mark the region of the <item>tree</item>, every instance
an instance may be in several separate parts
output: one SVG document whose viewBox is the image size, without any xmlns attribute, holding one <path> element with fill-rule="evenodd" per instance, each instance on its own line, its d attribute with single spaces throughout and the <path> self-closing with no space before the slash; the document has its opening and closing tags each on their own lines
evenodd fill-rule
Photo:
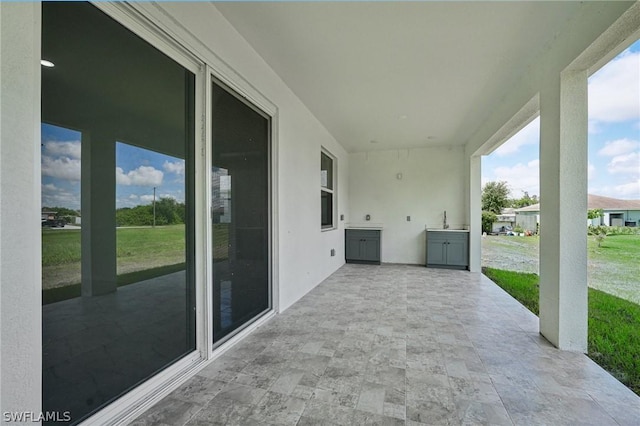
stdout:
<svg viewBox="0 0 640 426">
<path fill-rule="evenodd" d="M 497 221 L 497 217 L 495 213 L 488 211 L 483 211 L 482 214 L 482 231 L 484 232 L 491 233 L 492 231 L 492 227 L 493 223 Z"/>
<path fill-rule="evenodd" d="M 492 212 L 496 214 L 500 214 L 502 210 L 509 205 L 509 198 L 508 200 L 509 189 L 507 183 L 508 182 L 501 181 L 497 182 L 489 182 L 483 187 L 482 196 L 482 210 Z"/>
<path fill-rule="evenodd" d="M 601 217 L 604 216 L 604 212 L 603 209 L 589 209 L 587 213 L 588 217 L 588 219 L 596 219 Z"/>
<path fill-rule="evenodd" d="M 537 195 L 529 196 L 528 192 L 524 190 L 524 195 L 519 199 L 513 199 L 511 202 L 511 206 L 514 208 L 520 208 L 528 206 L 535 204 L 539 202 Z"/>
</svg>

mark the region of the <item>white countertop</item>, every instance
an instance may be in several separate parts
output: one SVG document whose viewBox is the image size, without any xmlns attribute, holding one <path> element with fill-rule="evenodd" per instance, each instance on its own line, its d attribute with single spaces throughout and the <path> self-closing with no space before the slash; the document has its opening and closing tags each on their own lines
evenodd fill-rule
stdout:
<svg viewBox="0 0 640 426">
<path fill-rule="evenodd" d="M 427 228 L 426 230 L 429 232 L 464 232 L 468 233 L 470 231 L 467 229 L 455 229 L 447 228 L 449 229 L 437 228 Z"/>
<path fill-rule="evenodd" d="M 379 223 L 348 223 L 346 224 L 345 225 L 345 229 L 349 229 L 370 230 L 382 230 L 383 228 L 383 224 Z"/>
</svg>

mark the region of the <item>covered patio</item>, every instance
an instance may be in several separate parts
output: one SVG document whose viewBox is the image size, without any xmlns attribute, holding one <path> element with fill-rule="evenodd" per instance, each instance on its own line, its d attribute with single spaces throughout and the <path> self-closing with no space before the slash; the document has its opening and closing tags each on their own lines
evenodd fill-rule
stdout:
<svg viewBox="0 0 640 426">
<path fill-rule="evenodd" d="M 0 123 L 2 127 L 0 157 L 0 411 L 16 418 L 66 419 L 72 424 L 396 424 L 638 424 L 640 399 L 586 357 L 588 333 L 586 217 L 587 203 L 588 77 L 640 37 L 640 1 L 435 2 L 98 2 L 92 3 L 0 2 Z M 143 206 L 164 178 L 182 186 L 176 192 L 185 205 L 185 301 L 179 314 L 187 345 L 158 369 L 114 390 L 109 380 L 87 375 L 90 390 L 76 397 L 56 386 L 81 371 L 79 362 L 103 377 L 136 378 L 126 370 L 130 357 L 146 344 L 118 327 L 123 319 L 137 326 L 145 304 L 158 318 L 175 314 L 153 304 L 164 292 L 135 292 L 141 300 L 118 303 L 135 289 L 117 288 L 115 216 L 117 185 L 139 186 L 131 204 Z M 481 275 L 481 160 L 536 117 L 540 117 L 540 320 Z M 42 301 L 42 207 L 45 189 L 65 197 L 62 184 L 78 188 L 82 213 L 82 301 L 70 302 L 74 316 L 52 319 Z M 467 232 L 464 271 L 427 269 L 427 229 Z M 347 230 L 376 228 L 380 266 L 345 265 Z M 95 350 L 90 362 L 63 350 L 56 354 L 47 338 L 52 327 L 69 338 L 71 350 L 103 334 L 125 342 L 117 360 L 106 350 Z M 104 323 L 73 336 L 74 327 L 94 325 L 77 306 L 103 307 Z M 127 145 L 148 156 L 125 168 L 118 166 L 116 147 Z M 81 133 L 79 140 L 46 136 L 45 126 L 59 126 Z M 69 362 L 69 377 L 52 376 L 46 368 Z M 172 327 L 159 327 L 162 340 L 179 337 Z M 67 399 L 50 410 L 45 401 L 61 396 Z M 48 155 L 47 142 L 60 142 L 56 156 Z M 154 153 L 172 157 L 169 161 L 149 160 Z M 99 405 L 90 392 L 104 394 Z M 139 356 L 149 367 L 151 355 Z"/>
<path fill-rule="evenodd" d="M 346 264 L 285 312 L 275 317 L 225 353 L 133 422 L 134 425 L 263 424 L 301 425 L 306 424 L 470 424 L 633 425 L 640 417 L 640 398 L 583 354 L 557 350 L 538 333 L 539 319 L 482 274 L 402 265 L 363 266 Z"/>
</svg>

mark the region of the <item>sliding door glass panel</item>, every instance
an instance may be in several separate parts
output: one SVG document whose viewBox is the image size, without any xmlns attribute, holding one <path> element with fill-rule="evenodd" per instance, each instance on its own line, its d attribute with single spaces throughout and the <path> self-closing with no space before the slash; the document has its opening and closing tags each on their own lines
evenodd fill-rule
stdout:
<svg viewBox="0 0 640 426">
<path fill-rule="evenodd" d="M 212 160 L 213 280 L 213 308 L 214 342 L 219 342 L 270 308 L 269 245 L 269 150 L 270 121 L 268 117 L 241 100 L 228 89 L 214 82 L 213 87 L 212 120 Z"/>
<path fill-rule="evenodd" d="M 42 69 L 42 233 L 43 411 L 61 413 L 56 419 L 75 425 L 120 396 L 195 350 L 194 231 L 194 75 L 90 4 L 46 2 L 42 6 L 42 55 L 55 66 Z"/>
</svg>

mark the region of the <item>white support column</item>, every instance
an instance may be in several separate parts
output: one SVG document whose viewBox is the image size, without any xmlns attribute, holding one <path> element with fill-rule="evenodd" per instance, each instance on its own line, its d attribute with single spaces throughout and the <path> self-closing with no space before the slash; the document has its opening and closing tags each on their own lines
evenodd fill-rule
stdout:
<svg viewBox="0 0 640 426">
<path fill-rule="evenodd" d="M 587 71 L 570 71 L 554 79 L 541 91 L 540 174 L 541 197 L 540 228 L 540 333 L 560 349 L 587 352 L 587 238 L 586 234 L 587 188 Z"/>
<path fill-rule="evenodd" d="M 5 424 L 5 413 L 10 416 L 27 412 L 39 413 L 41 409 L 42 375 L 41 257 L 40 188 L 40 45 L 41 9 L 39 2 L 11 3 L 0 2 L 0 267 L 0 411 L 3 417 L 0 423 Z M 29 423 L 24 419 L 15 424 Z"/>
<path fill-rule="evenodd" d="M 481 259 L 482 223 L 481 219 L 482 207 L 481 197 L 482 193 L 481 176 L 481 156 L 471 156 L 469 159 L 469 221 L 470 228 L 469 239 L 469 266 L 470 272 L 481 272 Z"/>
</svg>

